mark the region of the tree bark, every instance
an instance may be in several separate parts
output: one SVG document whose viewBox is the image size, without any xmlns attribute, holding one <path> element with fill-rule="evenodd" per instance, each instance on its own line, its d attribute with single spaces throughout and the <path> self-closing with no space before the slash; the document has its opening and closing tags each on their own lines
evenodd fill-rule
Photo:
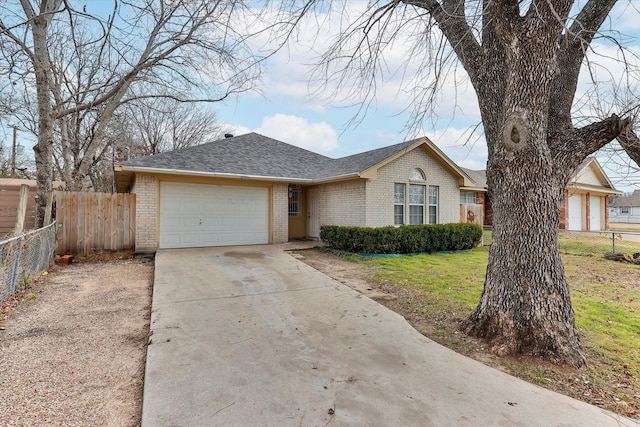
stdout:
<svg viewBox="0 0 640 427">
<path fill-rule="evenodd" d="M 47 33 L 48 19 L 41 15 L 33 18 L 31 22 L 33 41 L 33 53 L 36 84 L 36 91 L 38 103 L 38 141 L 34 148 L 36 165 L 37 184 L 36 199 L 36 227 L 43 227 L 46 209 L 52 194 L 53 170 L 53 129 L 52 110 L 50 100 L 50 63 L 47 42 Z M 29 12 L 25 11 L 29 17 Z"/>
<path fill-rule="evenodd" d="M 566 184 L 575 167 L 567 158 L 558 158 L 552 147 L 557 137 L 566 139 L 569 134 L 550 122 L 549 108 L 559 73 L 557 62 L 557 40 L 564 23 L 554 16 L 545 20 L 536 15 L 520 16 L 517 4 L 513 3 L 513 10 L 506 13 L 502 6 L 489 6 L 485 8 L 484 50 L 491 53 L 483 62 L 484 78 L 475 84 L 487 140 L 489 158 L 487 172 L 487 182 L 493 208 L 493 235 L 483 293 L 479 304 L 470 316 L 461 323 L 461 329 L 471 335 L 486 339 L 497 354 L 532 354 L 577 367 L 585 364 L 570 298 L 570 293 L 559 252 L 558 233 L 560 210 Z M 548 6 L 543 1 L 535 11 L 542 15 Z M 566 17 L 567 6 L 553 12 Z M 569 143 L 581 143 L 575 135 Z"/>
</svg>

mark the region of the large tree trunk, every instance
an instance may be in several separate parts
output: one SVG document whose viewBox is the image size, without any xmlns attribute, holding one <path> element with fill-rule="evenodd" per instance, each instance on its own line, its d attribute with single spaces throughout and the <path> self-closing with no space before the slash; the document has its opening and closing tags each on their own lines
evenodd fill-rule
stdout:
<svg viewBox="0 0 640 427">
<path fill-rule="evenodd" d="M 46 40 L 48 20 L 42 16 L 38 16 L 31 21 L 34 49 L 34 66 L 36 82 L 36 90 L 38 102 L 38 142 L 34 148 L 36 164 L 37 185 L 36 196 L 36 228 L 44 225 L 45 212 L 52 192 L 53 172 L 53 131 L 52 112 L 50 100 L 50 68 L 49 53 Z"/>
<path fill-rule="evenodd" d="M 524 174 L 510 168 L 510 174 L 495 174 L 491 178 L 494 227 L 484 290 L 479 304 L 473 313 L 463 323 L 463 328 L 468 334 L 487 339 L 498 354 L 529 354 L 541 356 L 577 367 L 585 363 L 575 325 L 568 286 L 559 253 L 558 236 L 559 214 L 565 187 L 559 180 L 552 177 L 549 168 L 539 164 L 524 164 L 519 168 Z"/>
<path fill-rule="evenodd" d="M 569 290 L 559 252 L 558 236 L 559 216 L 565 186 L 576 165 L 586 156 L 564 156 L 555 151 L 558 141 L 565 138 L 564 144 L 579 141 L 568 141 L 570 122 L 560 121 L 550 115 L 550 105 L 556 80 L 560 74 L 557 62 L 558 35 L 563 23 L 555 19 L 525 21 L 514 15 L 512 19 L 503 19 L 503 8 L 490 6 L 486 10 L 496 15 L 485 27 L 484 47 L 492 54 L 485 57 L 483 77 L 475 81 L 488 147 L 487 181 L 493 208 L 493 237 L 483 294 L 477 309 L 460 325 L 466 333 L 487 339 L 498 354 L 521 353 L 539 355 L 578 367 L 585 363 L 571 305 Z"/>
</svg>

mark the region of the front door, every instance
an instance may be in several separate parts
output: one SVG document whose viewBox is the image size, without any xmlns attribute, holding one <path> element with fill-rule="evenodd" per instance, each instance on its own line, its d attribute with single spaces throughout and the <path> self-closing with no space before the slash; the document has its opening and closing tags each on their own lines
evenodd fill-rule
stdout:
<svg viewBox="0 0 640 427">
<path fill-rule="evenodd" d="M 318 202 L 318 188 L 312 188 L 307 191 L 308 214 L 307 229 L 307 233 L 309 237 L 318 238 L 320 237 L 319 205 Z"/>
</svg>

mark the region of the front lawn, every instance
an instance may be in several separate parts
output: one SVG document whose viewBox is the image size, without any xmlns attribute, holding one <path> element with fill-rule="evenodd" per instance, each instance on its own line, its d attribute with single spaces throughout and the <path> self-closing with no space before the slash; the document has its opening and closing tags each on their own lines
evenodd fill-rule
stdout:
<svg viewBox="0 0 640 427">
<path fill-rule="evenodd" d="M 588 360 L 588 368 L 573 370 L 548 364 L 538 359 L 522 358 L 503 359 L 494 363 L 514 374 L 541 385 L 629 416 L 640 417 L 640 267 L 607 260 L 582 246 L 584 237 L 580 236 L 575 242 L 568 239 L 561 243 L 562 255 L 571 291 L 576 320 Z M 396 258 L 374 258 L 364 262 L 372 268 L 374 282 L 392 292 L 396 287 L 399 300 L 387 305 L 402 314 L 423 333 L 455 350 L 486 362 L 488 357 L 482 343 L 466 337 L 457 331 L 457 322 L 468 315 L 478 302 L 482 290 L 488 256 L 488 246 L 465 253 L 411 256 Z"/>
</svg>

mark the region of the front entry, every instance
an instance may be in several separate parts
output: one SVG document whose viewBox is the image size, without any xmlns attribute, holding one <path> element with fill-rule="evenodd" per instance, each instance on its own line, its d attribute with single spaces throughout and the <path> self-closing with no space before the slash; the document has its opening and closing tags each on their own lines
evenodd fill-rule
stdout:
<svg viewBox="0 0 640 427">
<path fill-rule="evenodd" d="M 320 236 L 319 205 L 318 200 L 318 188 L 313 188 L 308 190 L 307 198 L 308 202 L 308 210 L 307 233 L 308 237 L 317 238 L 321 237 Z"/>
</svg>

